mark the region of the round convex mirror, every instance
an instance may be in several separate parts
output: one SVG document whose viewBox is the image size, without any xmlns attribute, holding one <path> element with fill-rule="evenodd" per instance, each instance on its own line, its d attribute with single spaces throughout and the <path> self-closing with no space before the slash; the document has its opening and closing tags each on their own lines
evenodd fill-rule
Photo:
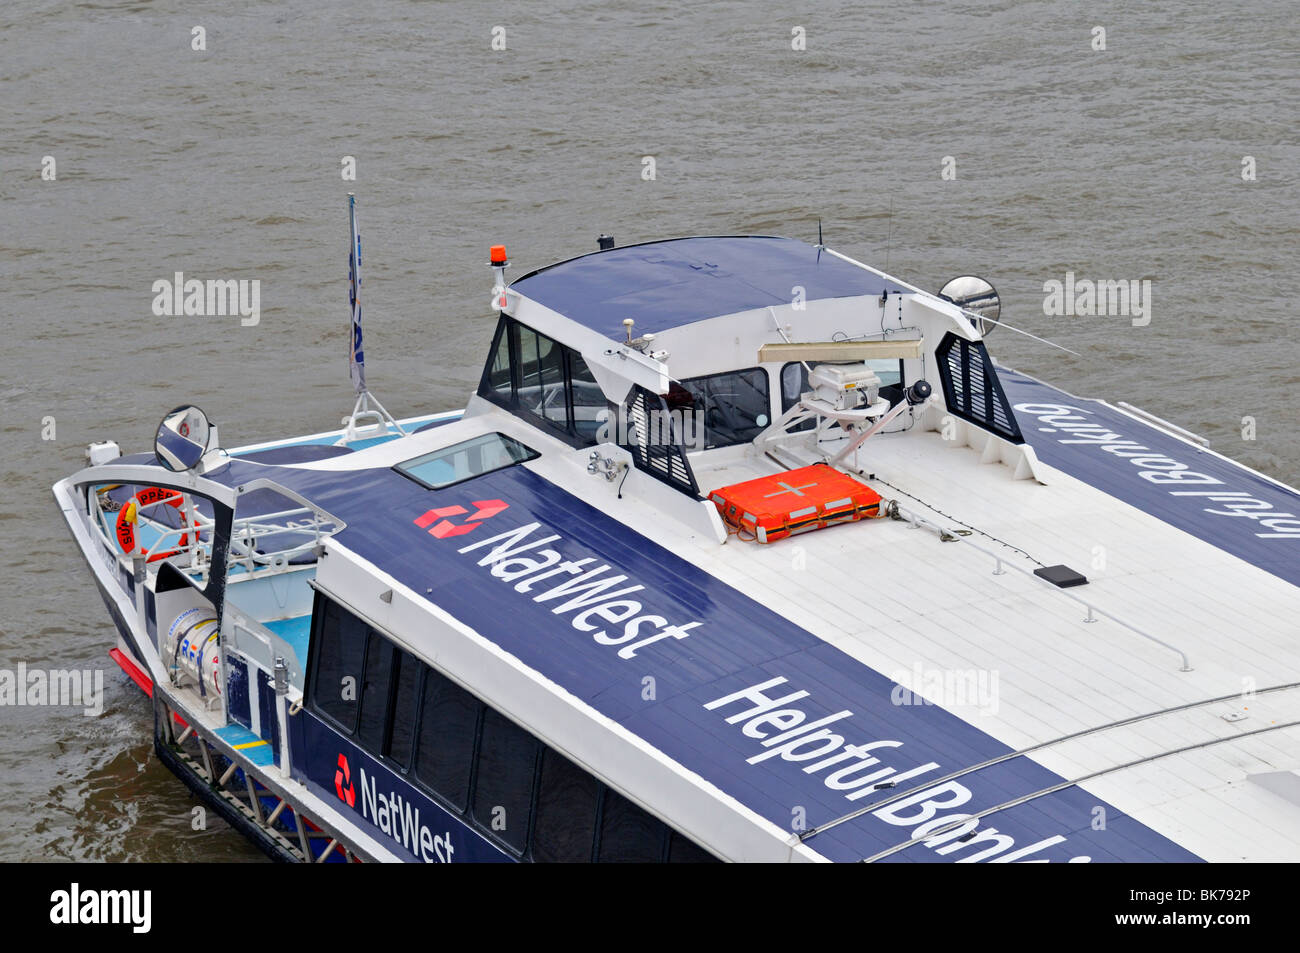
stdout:
<svg viewBox="0 0 1300 953">
<path fill-rule="evenodd" d="M 1000 299 L 993 285 L 985 279 L 975 276 L 961 276 L 948 281 L 939 292 L 938 296 L 955 304 L 966 312 L 967 318 L 982 336 L 987 336 L 996 325 L 1000 315 Z"/>
<path fill-rule="evenodd" d="M 208 448 L 211 432 L 209 420 L 202 410 L 192 405 L 186 405 L 173 409 L 162 420 L 158 428 L 155 440 L 155 455 L 164 466 L 173 471 L 180 472 L 191 470 L 199 464 Z"/>
</svg>

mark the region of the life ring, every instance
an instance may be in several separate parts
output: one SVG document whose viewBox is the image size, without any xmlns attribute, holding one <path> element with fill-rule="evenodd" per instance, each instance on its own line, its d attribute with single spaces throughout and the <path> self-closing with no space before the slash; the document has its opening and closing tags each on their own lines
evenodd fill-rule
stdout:
<svg viewBox="0 0 1300 953">
<path fill-rule="evenodd" d="M 120 510 L 114 527 L 117 541 L 127 555 L 146 557 L 148 563 L 178 555 L 190 544 L 188 529 L 192 526 L 189 515 L 185 507 L 183 494 L 178 491 L 157 487 L 147 487 L 137 492 Z M 181 535 L 178 548 L 168 552 L 150 553 L 141 547 L 137 552 L 135 528 L 140 510 L 157 504 L 166 504 L 177 510 L 187 532 Z M 195 535 L 197 541 L 198 533 L 196 528 Z"/>
</svg>

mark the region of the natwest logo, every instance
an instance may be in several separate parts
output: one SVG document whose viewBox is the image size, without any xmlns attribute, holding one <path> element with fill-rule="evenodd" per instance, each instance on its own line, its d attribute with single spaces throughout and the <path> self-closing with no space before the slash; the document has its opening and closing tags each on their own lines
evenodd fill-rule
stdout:
<svg viewBox="0 0 1300 953">
<path fill-rule="evenodd" d="M 508 508 L 508 504 L 500 500 L 472 501 L 476 511 L 459 524 L 448 517 L 462 516 L 468 512 L 464 507 L 457 505 L 431 509 L 413 521 L 419 528 L 428 528 L 428 533 L 437 538 L 444 538 L 466 534 L 474 529 L 479 523 L 496 515 Z"/>
<path fill-rule="evenodd" d="M 376 777 L 368 777 L 364 765 L 358 769 L 362 793 L 361 815 L 386 835 L 426 863 L 450 863 L 456 850 L 449 830 L 436 835 L 428 823 L 422 822 L 420 808 L 417 803 L 393 789 L 386 791 L 379 789 Z"/>
<path fill-rule="evenodd" d="M 560 534 L 539 535 L 541 524 L 535 521 L 457 548 L 458 555 L 486 549 L 475 561 L 492 576 L 557 616 L 568 616 L 573 629 L 590 637 L 598 645 L 616 647 L 617 657 L 626 661 L 637 657 L 643 648 L 666 639 L 683 640 L 704 623 L 698 619 L 677 623 L 641 598 L 627 598 L 647 588 L 594 555 L 574 554 Z M 460 506 L 431 510 L 412 521 L 417 525 L 440 538 L 467 533 L 485 519 L 508 508 L 501 500 L 474 502 L 479 511 L 460 524 L 439 517 L 464 513 Z"/>
<path fill-rule="evenodd" d="M 339 798 L 350 807 L 355 807 L 355 790 L 352 784 L 349 763 L 345 755 L 340 752 L 338 759 L 335 780 L 336 792 Z"/>
</svg>

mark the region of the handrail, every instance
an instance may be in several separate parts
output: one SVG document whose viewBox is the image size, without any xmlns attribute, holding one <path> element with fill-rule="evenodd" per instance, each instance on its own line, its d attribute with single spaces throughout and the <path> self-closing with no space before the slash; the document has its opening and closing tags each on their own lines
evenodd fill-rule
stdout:
<svg viewBox="0 0 1300 953">
<path fill-rule="evenodd" d="M 1104 724 L 1082 729 L 991 758 L 955 771 L 940 778 L 924 782 L 797 834 L 797 840 L 803 842 L 817 835 L 863 815 L 880 809 L 916 793 L 974 773 L 1001 763 L 1084 737 L 1164 716 L 1244 697 L 1242 691 L 1178 705 L 1127 717 Z M 1300 688 L 1300 682 L 1290 682 L 1255 690 L 1252 697 Z M 874 789 L 882 790 L 895 785 L 890 782 L 883 782 Z"/>
<path fill-rule="evenodd" d="M 323 518 L 308 506 L 296 509 L 251 517 L 243 521 L 236 520 L 232 525 L 228 566 L 242 565 L 250 574 L 261 568 L 284 572 L 289 566 L 288 560 L 319 546 L 326 527 L 334 522 L 331 518 Z M 210 532 L 215 525 L 213 521 L 199 516 L 194 524 L 170 527 L 146 516 L 142 516 L 160 531 L 150 550 L 157 552 L 173 548 L 172 539 L 179 553 L 200 552 L 210 556 L 211 539 L 203 539 L 201 534 L 206 531 Z M 302 542 L 268 553 L 258 553 L 250 546 L 259 536 L 295 534 L 306 537 Z M 295 526 L 261 522 L 269 518 L 290 516 L 299 513 L 311 514 L 311 519 Z M 180 537 L 192 534 L 192 540 L 183 547 L 180 543 Z"/>
<path fill-rule="evenodd" d="M 304 512 L 313 514 L 314 518 L 319 516 L 311 507 L 302 506 L 272 513 L 257 514 L 247 517 L 243 520 L 236 519 L 235 523 L 252 521 L 256 519 L 267 520 L 285 517 Z"/>
<path fill-rule="evenodd" d="M 931 529 L 945 541 L 960 541 L 995 560 L 994 574 L 1003 574 L 1003 564 L 1051 588 L 1052 591 L 1085 607 L 1088 613 L 1083 622 L 1095 623 L 1094 613 L 1115 622 L 1142 637 L 1180 655 L 1182 662 L 1181 672 L 1193 671 L 1187 654 L 1181 649 L 1098 607 L 1093 603 L 1065 591 L 1018 565 L 1005 561 L 1003 557 L 921 517 L 906 513 L 901 507 L 896 504 L 891 507 L 891 515 L 920 527 Z"/>
<path fill-rule="evenodd" d="M 230 565 L 242 565 L 251 574 L 259 566 L 283 570 L 291 557 L 311 551 L 320 544 L 326 526 L 338 526 L 337 521 L 309 506 L 299 507 L 271 513 L 254 515 L 243 520 L 236 519 L 232 525 Z M 267 553 L 257 553 L 252 546 L 259 536 L 296 534 L 308 537 L 304 542 Z M 286 525 L 287 518 L 303 514 L 309 517 L 296 525 Z M 286 522 L 271 522 L 278 519 Z"/>
<path fill-rule="evenodd" d="M 1172 756 L 1269 732 L 1300 726 L 1300 719 L 1280 724 L 1273 724 L 1235 735 L 1214 738 L 1146 756 L 1079 776 L 1007 801 L 972 815 L 962 816 L 958 819 L 939 826 L 923 835 L 898 844 L 862 859 L 861 863 L 871 863 L 912 846 L 928 841 L 957 828 L 973 820 L 978 821 L 988 816 L 1081 784 L 1101 776 Z"/>
</svg>

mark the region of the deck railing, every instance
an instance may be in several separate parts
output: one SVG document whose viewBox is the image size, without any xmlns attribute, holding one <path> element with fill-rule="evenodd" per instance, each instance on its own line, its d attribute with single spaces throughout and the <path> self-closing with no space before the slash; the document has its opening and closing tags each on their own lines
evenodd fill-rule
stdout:
<svg viewBox="0 0 1300 953">
<path fill-rule="evenodd" d="M 1101 609 L 1095 603 L 1077 596 L 1036 575 L 1032 571 L 1007 560 L 999 554 L 991 551 L 924 518 L 908 513 L 900 507 L 893 507 L 891 514 L 918 527 L 931 530 L 946 541 L 959 541 L 994 560 L 993 574 L 1000 575 L 1005 573 L 1004 565 L 1050 588 L 1052 592 L 1086 608 L 1085 623 L 1096 623 L 1098 616 L 1112 621 L 1134 633 L 1179 655 L 1182 661 L 1181 672 L 1189 672 L 1193 670 L 1188 657 L 1184 651 L 1109 612 Z"/>
</svg>

